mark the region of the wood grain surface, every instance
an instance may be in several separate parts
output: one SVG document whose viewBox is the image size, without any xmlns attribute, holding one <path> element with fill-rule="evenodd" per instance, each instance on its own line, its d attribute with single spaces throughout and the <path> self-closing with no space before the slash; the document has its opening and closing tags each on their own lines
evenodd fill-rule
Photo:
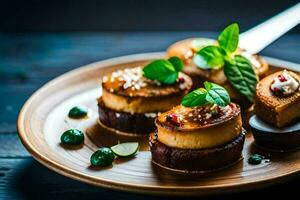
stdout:
<svg viewBox="0 0 300 200">
<path fill-rule="evenodd" d="M 94 63 L 67 73 L 49 82 L 30 97 L 21 110 L 18 121 L 18 131 L 22 141 L 25 146 L 37 160 L 49 168 L 59 173 L 74 179 L 95 185 L 127 191 L 152 194 L 197 195 L 224 193 L 254 189 L 283 181 L 299 173 L 300 157 L 300 151 L 285 153 L 274 153 L 258 148 L 254 145 L 252 136 L 248 133 L 243 153 L 243 160 L 228 169 L 206 174 L 188 174 L 174 173 L 156 166 L 151 161 L 151 155 L 147 147 L 147 137 L 142 142 L 141 150 L 133 159 L 117 159 L 111 167 L 99 169 L 91 167 L 89 161 L 90 155 L 100 146 L 110 146 L 121 141 L 133 140 L 130 138 L 120 138 L 112 133 L 108 133 L 97 124 L 97 104 L 96 99 L 102 94 L 99 85 L 99 79 L 104 75 L 117 69 L 142 65 L 152 60 L 164 57 L 164 53 L 149 53 L 121 57 Z M 85 131 L 86 137 L 84 145 L 77 148 L 70 149 L 60 145 L 59 139 L 62 132 L 70 128 L 75 128 Z M 75 105 L 86 105 L 90 110 L 90 118 L 83 120 L 74 120 L 67 117 L 68 110 Z M 260 153 L 266 157 L 262 164 L 254 166 L 247 163 L 247 159 L 253 153 Z M 273 60 L 277 66 L 281 66 L 280 61 Z"/>
</svg>

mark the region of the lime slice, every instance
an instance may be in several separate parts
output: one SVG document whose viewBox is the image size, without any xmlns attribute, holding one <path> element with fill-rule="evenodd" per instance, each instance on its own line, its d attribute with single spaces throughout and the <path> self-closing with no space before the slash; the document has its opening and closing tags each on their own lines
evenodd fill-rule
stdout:
<svg viewBox="0 0 300 200">
<path fill-rule="evenodd" d="M 116 155 L 120 157 L 127 157 L 132 156 L 138 151 L 139 147 L 139 143 L 135 142 L 129 142 L 127 143 L 122 143 L 111 147 L 111 149 L 115 155 Z"/>
</svg>

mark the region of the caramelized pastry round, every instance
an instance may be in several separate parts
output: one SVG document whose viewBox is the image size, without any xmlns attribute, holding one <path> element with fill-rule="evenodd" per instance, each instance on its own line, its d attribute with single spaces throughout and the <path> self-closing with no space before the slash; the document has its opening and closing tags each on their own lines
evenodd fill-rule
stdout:
<svg viewBox="0 0 300 200">
<path fill-rule="evenodd" d="M 117 111 L 131 113 L 145 113 L 158 112 L 165 111 L 180 103 L 182 98 L 190 89 L 192 85 L 192 80 L 188 76 L 183 73 L 179 73 L 179 77 L 176 83 L 171 85 L 164 85 L 157 81 L 150 80 L 142 76 L 142 69 L 143 68 L 139 67 L 117 71 L 103 78 L 102 85 L 103 90 L 102 95 L 102 101 L 106 107 Z"/>
<path fill-rule="evenodd" d="M 264 121 L 276 127 L 283 127 L 290 124 L 296 120 L 300 118 L 300 89 L 298 88 L 292 95 L 285 97 L 276 96 L 271 90 L 270 87 L 276 77 L 280 76 L 284 71 L 279 71 L 268 76 L 263 79 L 258 83 L 256 88 L 255 105 L 255 112 L 258 117 Z M 288 73 L 300 84 L 300 77 L 295 73 L 289 71 Z"/>
<path fill-rule="evenodd" d="M 202 106 L 190 108 L 180 105 L 167 112 L 161 114 L 156 120 L 158 141 L 170 147 L 185 149 L 198 149 L 213 148 L 230 142 L 240 134 L 242 130 L 242 124 L 240 110 L 239 106 L 233 103 L 232 103 L 225 107 L 213 106 Z M 176 122 L 173 122 L 169 117 L 176 117 Z"/>
<path fill-rule="evenodd" d="M 191 172 L 201 172 L 212 171 L 224 168 L 230 166 L 240 160 L 245 138 L 245 130 L 242 130 L 236 138 L 229 142 L 221 146 L 216 147 L 212 148 L 202 149 L 183 149 L 174 147 L 170 147 L 166 145 L 159 141 L 157 137 L 154 133 L 150 135 L 150 148 L 152 155 L 152 161 L 162 167 L 167 169 L 184 171 Z"/>
<path fill-rule="evenodd" d="M 196 40 L 207 40 L 207 45 L 217 44 L 217 41 L 211 39 L 203 38 L 189 38 L 177 42 L 173 44 L 167 49 L 167 53 L 169 57 L 176 56 L 177 56 L 183 60 L 185 64 L 186 65 L 190 67 L 194 66 L 195 68 L 193 69 L 201 70 L 197 73 L 202 76 L 204 77 L 202 78 L 208 78 L 212 77 L 214 79 L 209 80 L 208 81 L 216 82 L 215 81 L 214 80 L 215 73 L 219 73 L 217 72 L 211 72 L 215 70 L 202 70 L 194 65 L 192 60 L 195 53 L 201 49 L 195 45 L 194 42 Z M 261 57 L 257 55 L 252 55 L 247 52 L 244 50 L 239 48 L 235 53 L 240 54 L 244 56 L 249 59 L 253 66 L 256 72 L 259 77 L 265 76 L 266 72 L 268 71 L 269 67 L 265 60 Z M 194 70 L 187 70 L 190 72 L 194 72 Z M 216 80 L 220 80 L 220 76 L 219 78 L 215 78 Z M 222 79 L 220 83 L 217 82 L 215 83 L 219 84 L 223 81 Z"/>
<path fill-rule="evenodd" d="M 168 85 L 162 84 L 157 81 L 147 79 L 143 75 L 142 67 L 134 67 L 116 71 L 102 78 L 102 96 L 98 99 L 99 115 L 99 120 L 102 126 L 121 131 L 127 134 L 146 134 L 152 132 L 155 128 L 154 119 L 159 113 L 170 109 L 179 104 L 184 95 L 188 93 L 192 85 L 192 81 L 188 76 L 183 73 L 179 73 L 177 80 L 174 84 Z"/>
<path fill-rule="evenodd" d="M 182 40 L 175 43 L 168 48 L 167 53 L 169 57 L 176 56 L 180 57 L 184 61 L 185 65 L 183 72 L 190 76 L 193 81 L 193 89 L 201 87 L 203 82 L 208 81 L 221 85 L 227 90 L 230 96 L 233 101 L 239 104 L 243 107 L 249 107 L 250 105 L 246 98 L 245 98 L 231 86 L 226 77 L 222 68 L 218 69 L 202 69 L 198 67 L 194 64 L 192 59 L 194 55 L 198 50 L 192 42 L 200 38 L 190 38 L 188 39 Z M 261 57 L 257 55 L 252 55 L 241 49 L 237 49 L 236 53 L 241 54 L 249 59 L 251 62 L 257 75 L 261 78 L 265 76 L 269 68 L 267 62 Z M 212 41 L 216 40 L 207 39 L 209 44 L 213 43 Z"/>
</svg>

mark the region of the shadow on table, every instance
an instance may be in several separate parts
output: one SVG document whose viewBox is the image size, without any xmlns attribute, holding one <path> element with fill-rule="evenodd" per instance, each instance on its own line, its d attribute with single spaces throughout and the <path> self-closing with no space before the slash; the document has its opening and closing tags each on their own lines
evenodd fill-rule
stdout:
<svg viewBox="0 0 300 200">
<path fill-rule="evenodd" d="M 162 197 L 129 193 L 96 187 L 73 180 L 60 175 L 48 169 L 32 159 L 25 159 L 23 162 L 19 163 L 18 172 L 13 174 L 12 183 L 8 183 L 13 190 L 12 192 L 17 196 L 23 199 L 95 199 L 99 200 L 121 199 L 131 199 L 129 200 L 140 199 L 150 200 L 158 199 L 162 200 L 166 199 L 170 199 L 170 197 Z M 281 185 L 251 192 L 230 194 L 219 196 L 201 197 L 201 199 L 240 199 L 246 197 L 258 199 L 256 197 L 268 197 L 276 195 L 276 197 L 284 197 L 296 195 L 296 187 L 299 183 L 299 179 L 296 179 L 286 184 L 283 186 Z M 190 199 L 200 199 L 195 197 Z M 174 199 L 183 199 L 181 198 L 173 198 Z"/>
</svg>

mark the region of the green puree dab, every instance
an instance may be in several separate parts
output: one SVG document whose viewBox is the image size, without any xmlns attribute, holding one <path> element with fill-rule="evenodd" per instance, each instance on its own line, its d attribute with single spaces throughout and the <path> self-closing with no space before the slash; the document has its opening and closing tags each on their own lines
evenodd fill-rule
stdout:
<svg viewBox="0 0 300 200">
<path fill-rule="evenodd" d="M 82 131 L 75 129 L 70 129 L 66 131 L 62 134 L 60 139 L 62 144 L 73 145 L 78 145 L 83 143 L 84 139 L 84 135 Z"/>
<path fill-rule="evenodd" d="M 264 158 L 264 156 L 258 154 L 254 154 L 250 156 L 248 160 L 248 163 L 253 165 L 257 165 L 261 163 Z"/>
<path fill-rule="evenodd" d="M 111 149 L 106 147 L 102 147 L 93 153 L 90 159 L 90 161 L 93 166 L 104 167 L 111 165 L 115 158 L 115 156 Z"/>
<path fill-rule="evenodd" d="M 71 118 L 78 119 L 86 117 L 88 113 L 88 111 L 85 107 L 81 106 L 76 106 L 72 108 L 71 109 L 68 114 L 69 117 Z"/>
</svg>

